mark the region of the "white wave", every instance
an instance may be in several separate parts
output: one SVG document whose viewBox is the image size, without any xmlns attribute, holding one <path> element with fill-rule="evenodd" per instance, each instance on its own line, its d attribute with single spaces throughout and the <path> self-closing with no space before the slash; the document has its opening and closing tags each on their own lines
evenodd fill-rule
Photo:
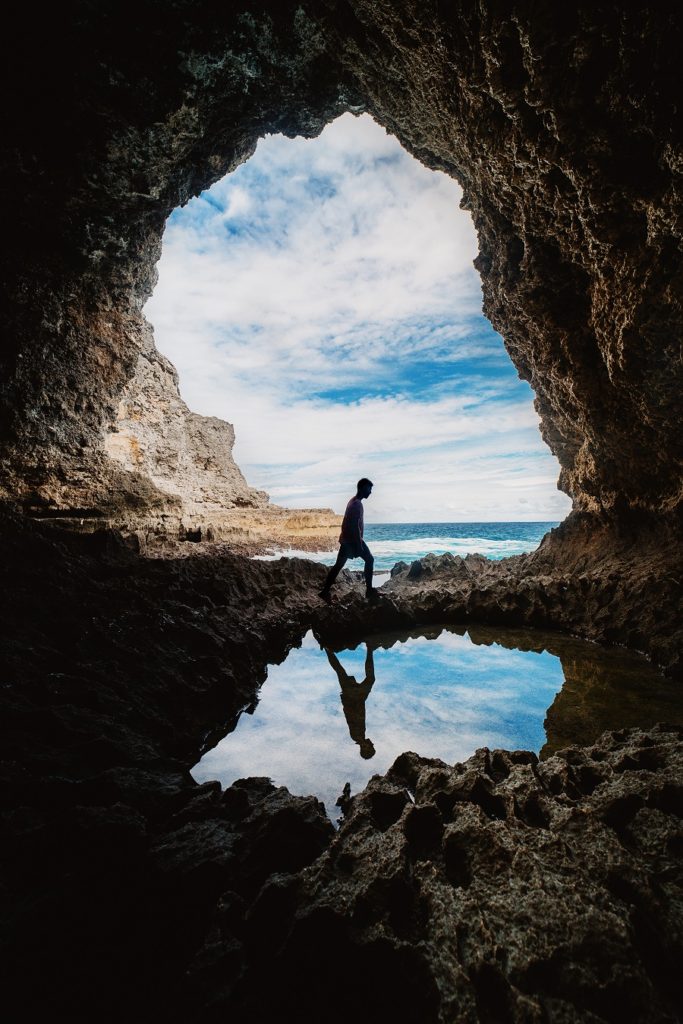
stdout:
<svg viewBox="0 0 683 1024">
<path fill-rule="evenodd" d="M 414 554 L 418 558 L 427 553 L 444 553 L 449 552 L 455 554 L 482 553 L 486 551 L 515 552 L 537 546 L 535 542 L 518 539 L 504 540 L 496 540 L 480 537 L 451 538 L 447 537 L 424 537 L 401 540 L 369 540 L 373 554 L 396 553 Z"/>
<path fill-rule="evenodd" d="M 399 561 L 414 561 L 430 553 L 438 555 L 448 553 L 463 557 L 469 554 L 477 553 L 496 560 L 534 550 L 538 546 L 538 541 L 518 539 L 495 540 L 483 537 L 456 537 L 430 537 L 387 540 L 367 539 L 375 559 L 375 569 L 379 570 L 388 568 Z M 292 548 L 282 549 L 254 557 L 261 560 L 272 560 L 282 557 L 299 557 L 330 564 L 334 562 L 338 548 L 328 550 L 306 551 Z M 352 568 L 361 566 L 361 562 L 353 561 L 347 567 Z"/>
<path fill-rule="evenodd" d="M 333 562 L 336 560 L 337 548 L 333 550 L 309 551 L 290 548 L 283 548 L 275 551 L 271 551 L 267 553 L 251 556 L 255 560 L 275 560 L 283 557 L 292 558 L 305 558 L 310 560 L 319 561 L 329 560 Z"/>
</svg>

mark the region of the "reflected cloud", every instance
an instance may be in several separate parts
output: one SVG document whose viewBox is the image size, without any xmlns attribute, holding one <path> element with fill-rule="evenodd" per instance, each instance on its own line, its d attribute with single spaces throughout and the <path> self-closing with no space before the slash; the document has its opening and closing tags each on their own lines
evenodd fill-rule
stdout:
<svg viewBox="0 0 683 1024">
<path fill-rule="evenodd" d="M 316 793 L 332 818 L 336 800 L 348 780 L 354 793 L 363 788 L 372 774 L 385 772 L 400 753 L 408 749 L 452 763 L 468 758 L 478 746 L 539 749 L 544 741 L 543 719 L 563 681 L 561 662 L 551 655 L 475 647 L 467 637 L 445 631 L 435 638 L 411 637 L 383 648 L 381 638 L 338 654 L 320 646 L 311 632 L 280 666 L 271 666 L 254 716 L 242 716 L 236 730 L 206 755 L 192 773 L 198 782 L 217 777 L 226 785 L 248 775 L 266 775 L 295 794 Z M 371 736 L 373 753 L 365 746 L 366 760 L 357 755 Z"/>
<path fill-rule="evenodd" d="M 254 715 L 242 715 L 236 730 L 203 757 L 192 773 L 198 782 L 219 778 L 226 787 L 240 777 L 266 775 L 295 794 L 316 794 L 334 821 L 335 801 L 348 781 L 352 793 L 362 790 L 373 773 L 383 774 L 406 749 L 451 764 L 467 759 L 479 747 L 533 750 L 548 756 L 565 745 L 592 743 L 604 730 L 666 722 L 683 725 L 683 708 L 677 683 L 660 675 L 644 657 L 619 649 L 605 648 L 555 633 L 476 626 L 466 628 L 431 626 L 421 632 L 377 634 L 344 651 L 319 642 L 310 631 L 281 665 L 271 666 Z M 360 743 L 372 736 L 373 759 L 359 757 Z M 344 704 L 345 690 L 352 698 Z"/>
</svg>

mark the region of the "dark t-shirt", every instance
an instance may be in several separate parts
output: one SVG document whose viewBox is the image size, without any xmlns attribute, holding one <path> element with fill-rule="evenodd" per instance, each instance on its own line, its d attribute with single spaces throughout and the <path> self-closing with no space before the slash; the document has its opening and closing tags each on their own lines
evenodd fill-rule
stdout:
<svg viewBox="0 0 683 1024">
<path fill-rule="evenodd" d="M 362 539 L 364 522 L 362 500 L 355 495 L 348 501 L 343 519 L 339 541 L 341 543 L 345 543 L 359 544 L 358 536 Z"/>
</svg>

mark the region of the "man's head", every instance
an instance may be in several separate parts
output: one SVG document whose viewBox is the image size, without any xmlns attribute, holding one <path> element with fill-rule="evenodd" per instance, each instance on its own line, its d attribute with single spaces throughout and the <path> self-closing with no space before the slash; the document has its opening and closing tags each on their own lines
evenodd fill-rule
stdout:
<svg viewBox="0 0 683 1024">
<path fill-rule="evenodd" d="M 373 486 L 372 481 L 367 478 L 361 478 L 357 484 L 357 495 L 362 498 L 367 498 L 371 493 Z"/>
</svg>

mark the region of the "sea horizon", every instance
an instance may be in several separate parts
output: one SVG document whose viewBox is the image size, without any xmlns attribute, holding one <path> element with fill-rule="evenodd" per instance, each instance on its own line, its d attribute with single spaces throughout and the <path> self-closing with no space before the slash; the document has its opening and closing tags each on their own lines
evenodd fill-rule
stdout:
<svg viewBox="0 0 683 1024">
<path fill-rule="evenodd" d="M 426 521 L 387 523 L 365 522 L 364 537 L 374 556 L 376 572 L 388 572 L 398 561 L 412 562 L 430 553 L 438 555 L 448 553 L 464 557 L 468 554 L 480 554 L 495 560 L 536 550 L 544 535 L 560 524 L 560 520 L 497 520 L 493 521 L 477 520 L 473 521 Z M 269 560 L 281 557 L 303 557 L 329 565 L 335 561 L 338 549 L 336 544 L 325 550 L 305 551 L 294 548 L 280 549 L 256 557 Z M 350 569 L 363 567 L 359 560 L 351 560 L 346 564 Z"/>
</svg>

